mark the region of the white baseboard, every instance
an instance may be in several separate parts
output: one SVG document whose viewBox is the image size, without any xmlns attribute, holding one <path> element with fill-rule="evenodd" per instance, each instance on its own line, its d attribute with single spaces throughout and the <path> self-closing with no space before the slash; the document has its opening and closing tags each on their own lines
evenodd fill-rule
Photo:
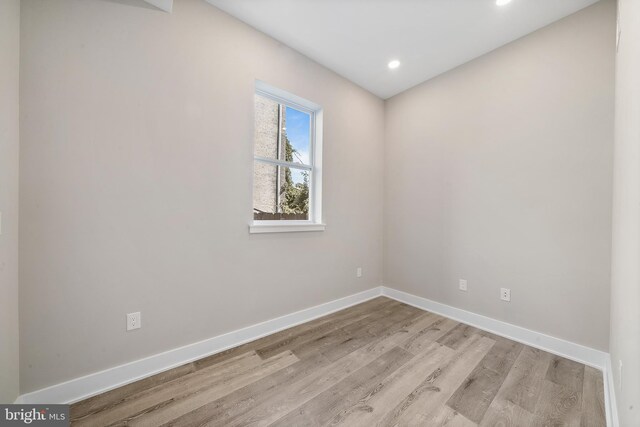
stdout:
<svg viewBox="0 0 640 427">
<path fill-rule="evenodd" d="M 15 403 L 34 404 L 38 403 L 55 404 L 72 403 L 113 389 L 202 358 L 312 320 L 369 300 L 381 295 L 381 287 L 372 289 L 257 324 L 225 334 L 158 354 L 142 359 L 94 373 L 19 396 Z"/>
<path fill-rule="evenodd" d="M 382 295 L 421 309 L 429 311 L 449 318 L 539 349 L 588 365 L 600 370 L 605 370 L 608 353 L 541 333 L 498 320 L 457 308 L 383 286 Z"/>
<path fill-rule="evenodd" d="M 611 360 L 609 355 L 607 355 L 605 368 L 603 371 L 604 392 L 605 406 L 607 417 L 607 425 L 611 427 L 619 427 L 619 421 L 616 401 L 615 392 L 615 385 L 614 380 Z"/>
</svg>

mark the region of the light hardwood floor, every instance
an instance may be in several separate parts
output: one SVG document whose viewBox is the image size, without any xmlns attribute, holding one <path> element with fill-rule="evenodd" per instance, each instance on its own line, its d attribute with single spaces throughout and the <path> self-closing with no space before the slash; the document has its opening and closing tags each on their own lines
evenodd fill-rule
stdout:
<svg viewBox="0 0 640 427">
<path fill-rule="evenodd" d="M 78 426 L 98 426 L 119 425 L 152 426 L 172 425 L 181 426 L 311 426 L 332 425 L 357 426 L 604 426 L 603 378 L 600 371 L 398 302 L 381 297 L 336 313 L 71 405 L 72 424 Z"/>
</svg>

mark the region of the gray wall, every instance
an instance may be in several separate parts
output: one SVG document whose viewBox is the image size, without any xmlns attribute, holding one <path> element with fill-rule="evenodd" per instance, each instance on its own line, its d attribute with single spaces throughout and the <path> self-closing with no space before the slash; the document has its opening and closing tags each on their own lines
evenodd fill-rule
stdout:
<svg viewBox="0 0 640 427">
<path fill-rule="evenodd" d="M 616 66 L 616 94 L 614 184 L 613 245 L 611 303 L 611 325 L 610 348 L 616 397 L 621 426 L 640 426 L 640 212 L 640 3 L 636 0 L 619 0 L 619 18 L 621 34 Z"/>
<path fill-rule="evenodd" d="M 21 189 L 21 389 L 25 392 L 210 337 L 374 287 L 382 282 L 382 233 L 384 104 L 380 99 L 200 0 L 177 0 L 172 15 L 142 7 L 133 2 L 94 0 L 26 0 L 22 1 Z M 325 232 L 249 236 L 247 226 L 252 217 L 254 79 L 261 80 L 324 106 L 324 205 Z M 125 313 L 142 311 L 142 330 L 125 333 Z M 356 267 L 364 268 L 364 278 L 356 279 Z M 284 269 L 282 259 L 293 260 Z"/>
<path fill-rule="evenodd" d="M 385 285 L 602 350 L 608 350 L 611 224 L 615 17 L 615 2 L 606 0 L 391 99 L 386 102 Z M 512 288 L 512 301 L 508 303 L 498 300 L 500 287 Z M 468 279 L 469 292 L 458 291 L 458 279 Z"/>
<path fill-rule="evenodd" d="M 0 5 L 0 212 L 2 212 L 2 233 L 0 237 L 0 403 L 12 403 L 19 394 L 18 321 L 18 177 L 19 135 L 19 104 L 20 0 L 1 0 Z"/>
</svg>

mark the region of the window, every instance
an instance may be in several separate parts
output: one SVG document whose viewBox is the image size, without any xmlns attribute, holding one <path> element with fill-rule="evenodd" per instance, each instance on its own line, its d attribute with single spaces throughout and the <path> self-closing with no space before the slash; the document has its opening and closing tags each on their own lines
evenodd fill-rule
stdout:
<svg viewBox="0 0 640 427">
<path fill-rule="evenodd" d="M 262 82 L 256 82 L 256 89 L 254 97 L 254 123 L 253 219 L 249 229 L 251 233 L 304 231 L 324 231 L 321 213 L 321 160 L 322 108 L 316 104 L 268 85 Z"/>
</svg>

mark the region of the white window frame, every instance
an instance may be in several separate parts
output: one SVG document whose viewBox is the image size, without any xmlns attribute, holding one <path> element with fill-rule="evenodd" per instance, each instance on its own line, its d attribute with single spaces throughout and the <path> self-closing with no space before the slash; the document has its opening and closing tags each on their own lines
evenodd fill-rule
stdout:
<svg viewBox="0 0 640 427">
<path fill-rule="evenodd" d="M 310 171 L 309 196 L 309 220 L 251 220 L 249 227 L 249 233 L 301 232 L 306 231 L 324 231 L 326 226 L 322 221 L 322 149 L 323 111 L 322 106 L 257 80 L 255 84 L 255 94 L 271 99 L 281 104 L 309 114 L 311 118 L 310 129 L 310 165 L 305 165 L 257 156 L 255 154 L 255 139 L 254 143 L 254 150 L 253 165 L 256 161 L 277 166 L 283 166 L 295 169 L 306 170 Z"/>
</svg>

